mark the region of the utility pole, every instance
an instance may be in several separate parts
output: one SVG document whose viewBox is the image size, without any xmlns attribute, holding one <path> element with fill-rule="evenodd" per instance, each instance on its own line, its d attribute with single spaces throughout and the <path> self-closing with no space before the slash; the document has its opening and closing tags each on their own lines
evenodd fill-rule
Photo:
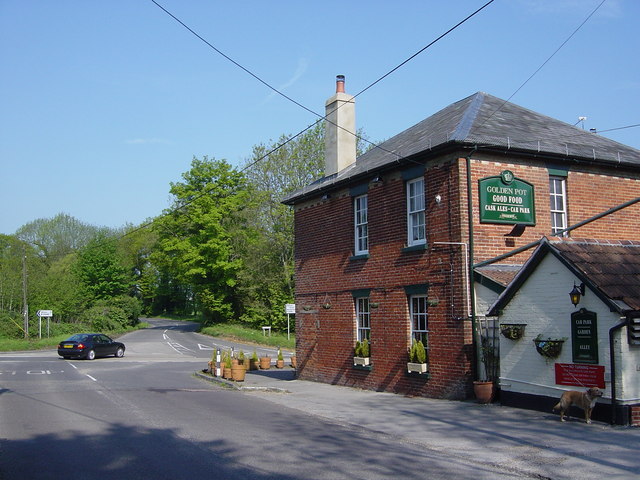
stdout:
<svg viewBox="0 0 640 480">
<path fill-rule="evenodd" d="M 23 260 L 22 264 L 23 268 L 23 310 L 24 332 L 24 337 L 28 339 L 28 327 L 29 329 L 28 320 L 28 316 L 27 293 L 27 280 L 26 257 L 26 251 L 23 256 Z"/>
</svg>

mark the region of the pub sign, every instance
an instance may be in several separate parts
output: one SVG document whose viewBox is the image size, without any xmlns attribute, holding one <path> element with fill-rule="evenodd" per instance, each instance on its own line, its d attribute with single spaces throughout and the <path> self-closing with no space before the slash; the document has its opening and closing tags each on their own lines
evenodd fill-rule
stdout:
<svg viewBox="0 0 640 480">
<path fill-rule="evenodd" d="M 590 311 L 583 308 L 571 314 L 572 349 L 573 363 L 597 364 L 599 359 L 598 352 L 597 321 L 597 313 Z"/>
<path fill-rule="evenodd" d="M 535 215 L 534 192 L 534 186 L 530 183 L 515 177 L 511 171 L 505 170 L 498 176 L 485 177 L 479 180 L 480 217 L 481 223 L 511 224 L 519 224 L 532 226 L 536 224 Z"/>
</svg>

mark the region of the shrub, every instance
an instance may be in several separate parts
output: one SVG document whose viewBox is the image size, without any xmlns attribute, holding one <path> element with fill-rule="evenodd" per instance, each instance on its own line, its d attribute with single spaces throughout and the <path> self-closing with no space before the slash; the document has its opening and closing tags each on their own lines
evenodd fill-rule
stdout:
<svg viewBox="0 0 640 480">
<path fill-rule="evenodd" d="M 122 308 L 115 306 L 101 306 L 97 305 L 90 308 L 83 313 L 84 322 L 90 325 L 96 331 L 107 331 L 118 330 L 124 328 L 129 324 L 127 315 Z"/>
<path fill-rule="evenodd" d="M 24 337 L 23 322 L 22 316 L 20 314 L 11 312 L 0 312 L 0 338 L 7 338 L 18 339 Z"/>
<path fill-rule="evenodd" d="M 368 357 L 370 356 L 370 352 L 369 343 L 367 339 L 364 339 L 361 344 L 362 353 L 362 357 Z"/>
<path fill-rule="evenodd" d="M 410 362 L 415 363 L 426 363 L 426 352 L 423 342 L 418 340 L 413 339 L 412 345 L 410 351 Z"/>
<path fill-rule="evenodd" d="M 108 299 L 103 299 L 96 302 L 93 306 L 105 307 L 109 308 L 116 307 L 122 310 L 126 317 L 126 323 L 122 326 L 133 326 L 137 325 L 142 309 L 142 305 L 140 301 L 133 297 L 125 295 L 122 295 Z"/>
</svg>

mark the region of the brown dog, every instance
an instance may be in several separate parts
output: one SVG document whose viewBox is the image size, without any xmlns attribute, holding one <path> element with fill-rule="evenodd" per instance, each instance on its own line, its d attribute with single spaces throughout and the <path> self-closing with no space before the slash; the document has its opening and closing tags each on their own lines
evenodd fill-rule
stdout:
<svg viewBox="0 0 640 480">
<path fill-rule="evenodd" d="M 587 424 L 591 424 L 591 414 L 598 398 L 602 397 L 603 393 L 598 387 L 591 387 L 584 392 L 574 391 L 567 391 L 563 393 L 558 403 L 553 407 L 553 411 L 560 410 L 560 418 L 563 423 L 565 421 L 564 414 L 570 409 L 571 405 L 575 405 L 584 410 L 585 414 L 585 420 Z"/>
</svg>

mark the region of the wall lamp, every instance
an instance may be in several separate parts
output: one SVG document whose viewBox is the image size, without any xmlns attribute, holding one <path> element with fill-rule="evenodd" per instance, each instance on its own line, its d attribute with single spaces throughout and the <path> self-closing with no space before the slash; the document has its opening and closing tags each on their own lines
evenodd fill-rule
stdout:
<svg viewBox="0 0 640 480">
<path fill-rule="evenodd" d="M 585 285 L 586 284 L 582 283 L 578 286 L 577 286 L 574 281 L 574 285 L 572 290 L 569 294 L 571 299 L 572 304 L 576 307 L 580 301 L 581 296 L 585 296 Z"/>
<path fill-rule="evenodd" d="M 371 183 L 376 184 L 381 184 L 383 183 L 383 179 L 380 175 L 376 175 L 371 181 Z"/>
<path fill-rule="evenodd" d="M 331 198 L 330 194 L 324 194 L 321 198 L 322 201 L 325 201 L 329 199 L 330 198 Z"/>
</svg>

